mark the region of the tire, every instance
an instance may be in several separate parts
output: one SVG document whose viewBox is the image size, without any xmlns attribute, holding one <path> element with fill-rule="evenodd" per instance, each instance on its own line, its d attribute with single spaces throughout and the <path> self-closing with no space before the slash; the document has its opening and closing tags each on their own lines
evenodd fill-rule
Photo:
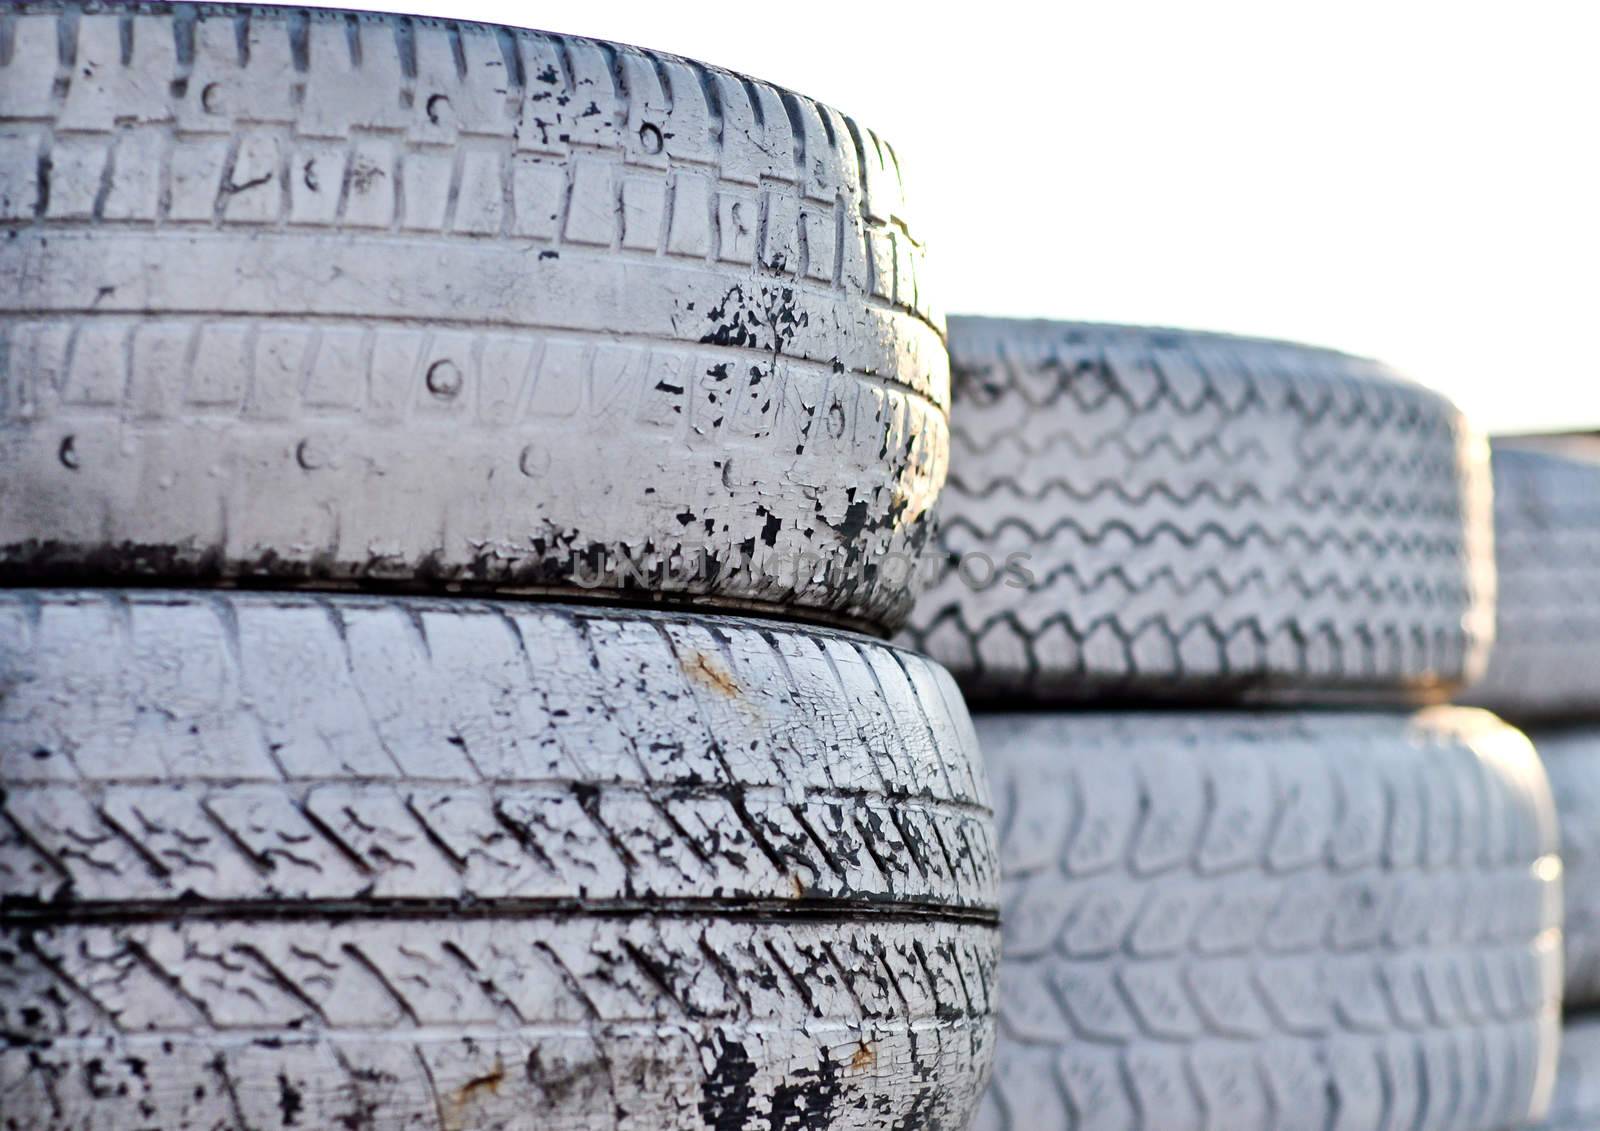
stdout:
<svg viewBox="0 0 1600 1131">
<path fill-rule="evenodd" d="M 1484 713 L 1438 708 L 1421 714 L 996 714 L 975 720 L 990 763 L 1001 842 L 1004 951 L 995 1074 L 974 1131 L 1188 1131 L 1192 1129 L 1427 1128 L 1437 1131 L 1501 1131 L 1542 1114 L 1555 1064 L 1560 986 L 1560 882 L 1549 788 L 1527 740 Z"/>
<path fill-rule="evenodd" d="M 75 1128 L 524 1128 L 531 1110 L 551 1128 L 895 1127 L 965 1128 L 987 1076 L 994 1026 L 989 994 L 998 952 L 996 859 L 988 794 L 969 719 L 948 675 L 926 660 L 859 636 L 724 617 L 421 598 L 40 590 L 0 594 L 0 1128 Z"/>
<path fill-rule="evenodd" d="M 1593 1131 L 1600 1123 L 1600 1018 L 1590 1015 L 1570 1018 L 1563 1031 L 1561 1055 L 1554 1096 L 1547 1122 L 1541 1125 L 1540 1131 Z"/>
<path fill-rule="evenodd" d="M 1494 437 L 1492 443 L 1493 450 L 1527 450 L 1590 460 L 1600 458 L 1600 429 L 1585 431 L 1503 434 Z"/>
<path fill-rule="evenodd" d="M 1493 452 L 1496 554 L 1499 579 L 1497 637 L 1485 678 L 1463 698 L 1522 724 L 1587 718 L 1600 720 L 1600 675 L 1592 659 L 1600 634 L 1600 445 L 1588 459 L 1519 448 L 1496 442 Z"/>
<path fill-rule="evenodd" d="M 1548 772 L 1558 814 L 1565 881 L 1565 1000 L 1570 1007 L 1600 1006 L 1600 725 L 1558 730 L 1537 730 L 1529 732 Z"/>
<path fill-rule="evenodd" d="M 956 317 L 949 322 L 954 390 L 952 471 L 942 502 L 941 573 L 919 604 L 907 640 L 950 668 L 971 700 L 987 703 L 1197 699 L 1210 706 L 1222 699 L 1434 701 L 1480 671 L 1491 636 L 1493 583 L 1488 478 L 1481 445 L 1451 403 L 1366 361 L 1320 349 L 1181 331 Z"/>
<path fill-rule="evenodd" d="M 882 631 L 903 621 L 947 459 L 948 361 L 892 147 L 848 117 L 784 90 L 666 54 L 540 32 L 408 17 L 221 5 L 61 3 L 9 7 L 0 90 L 0 354 L 0 584 L 212 583 L 640 598 L 787 614 Z"/>
</svg>

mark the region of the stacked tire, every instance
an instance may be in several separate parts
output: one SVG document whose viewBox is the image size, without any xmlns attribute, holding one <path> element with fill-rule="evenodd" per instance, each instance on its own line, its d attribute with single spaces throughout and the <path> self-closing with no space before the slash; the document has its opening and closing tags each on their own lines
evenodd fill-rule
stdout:
<svg viewBox="0 0 1600 1131">
<path fill-rule="evenodd" d="M 1548 1127 L 1556 1131 L 1578 1131 L 1600 1125 L 1600 672 L 1593 661 L 1600 644 L 1600 439 L 1552 436 L 1496 440 L 1493 459 L 1500 596 L 1497 642 L 1486 678 L 1467 696 L 1527 728 L 1547 768 L 1559 814 L 1561 851 L 1565 872 L 1565 999 L 1568 1010 L 1561 1063 Z"/>
<path fill-rule="evenodd" d="M 670 55 L 510 28 L 365 14 L 235 6 L 28 0 L 0 15 L 0 612 L 0 1127 L 21 1129 L 520 1128 L 965 1128 L 990 1072 L 998 936 L 998 871 L 988 788 L 962 696 L 940 665 L 882 640 L 906 620 L 948 455 L 948 359 L 892 147 L 848 117 L 785 90 Z"/>
<path fill-rule="evenodd" d="M 1481 673 L 1494 631 L 1488 452 L 1449 403 L 1366 360 L 1288 344 L 1166 330 L 951 318 L 952 456 L 936 577 L 904 638 L 947 666 L 968 695 L 991 771 L 1001 848 L 1003 948 L 996 1072 L 975 1126 L 983 1131 L 1174 1131 L 1276 1128 L 1502 1131 L 1543 1117 L 1554 1075 L 1560 1024 L 1560 867 L 1550 786 L 1528 739 L 1486 711 L 1433 705 Z"/>
</svg>

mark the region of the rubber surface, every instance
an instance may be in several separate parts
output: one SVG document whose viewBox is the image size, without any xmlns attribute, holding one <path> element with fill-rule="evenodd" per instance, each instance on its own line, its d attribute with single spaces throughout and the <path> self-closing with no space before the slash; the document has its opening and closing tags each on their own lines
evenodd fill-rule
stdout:
<svg viewBox="0 0 1600 1131">
<path fill-rule="evenodd" d="M 1565 895 L 1566 1004 L 1570 1007 L 1600 1006 L 1600 724 L 1529 732 L 1549 774 L 1560 822 L 1562 859 L 1566 878 Z"/>
<path fill-rule="evenodd" d="M 1376 1128 L 1487 1131 L 1519 1126 L 1543 1113 L 1555 1067 L 1560 989 L 1560 870 L 1549 785 L 1526 739 L 1483 712 L 1441 708 L 1414 715 L 1322 713 L 1232 714 L 1051 713 L 978 715 L 976 724 L 991 767 L 1002 846 L 1004 950 L 995 1077 L 974 1125 L 976 1131 L 1371 1131 Z"/>
<path fill-rule="evenodd" d="M 1570 1017 L 1563 1031 L 1561 1056 L 1554 1097 L 1547 1122 L 1540 1125 L 1539 1131 L 1591 1131 L 1600 1126 L 1600 1017 L 1591 1014 Z"/>
<path fill-rule="evenodd" d="M 610 612 L 557 605 L 303 595 L 26 590 L 0 596 L 0 1128 L 159 1126 L 163 1128 L 524 1128 L 531 1109 L 554 1128 L 964 1128 L 987 1075 L 992 1043 L 997 869 L 988 794 L 970 723 L 951 678 L 927 660 L 851 634 L 704 615 Z"/>
<path fill-rule="evenodd" d="M 1488 475 L 1483 445 L 1449 402 L 1367 361 L 1303 346 L 1181 331 L 956 317 L 950 323 L 954 392 L 951 477 L 941 501 L 943 573 L 919 604 L 907 639 L 950 668 L 975 702 L 1036 701 L 1258 698 L 1323 701 L 1434 700 L 1480 672 L 1492 634 L 1493 582 Z"/>
<path fill-rule="evenodd" d="M 894 149 L 848 117 L 790 92 L 673 56 L 584 39 L 431 19 L 226 5 L 61 3 L 10 4 L 0 17 L 0 581 L 229 582 L 646 597 L 799 614 L 856 626 L 891 627 L 904 618 L 947 460 L 948 363 Z"/>
<path fill-rule="evenodd" d="M 1465 700 L 1494 710 L 1519 723 L 1571 719 L 1600 719 L 1600 666 L 1594 661 L 1600 642 L 1600 444 L 1591 446 L 1592 458 L 1577 458 L 1577 443 L 1568 445 L 1569 456 L 1525 448 L 1523 440 L 1494 444 L 1495 529 L 1499 587 L 1497 639 L 1484 680 L 1465 695 Z"/>
</svg>

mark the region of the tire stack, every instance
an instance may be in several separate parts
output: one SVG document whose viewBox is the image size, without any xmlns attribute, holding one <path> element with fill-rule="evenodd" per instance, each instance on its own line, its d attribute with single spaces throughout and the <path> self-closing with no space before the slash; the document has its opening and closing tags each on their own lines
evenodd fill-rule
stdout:
<svg viewBox="0 0 1600 1131">
<path fill-rule="evenodd" d="M 1550 787 L 1528 740 L 1484 710 L 1430 706 L 1481 672 L 1493 629 L 1493 573 L 1486 450 L 1447 401 L 1365 360 L 1281 343 L 1164 330 L 951 318 L 952 459 L 942 510 L 942 573 L 918 608 L 906 639 L 948 667 L 967 693 L 991 771 L 1001 849 L 1003 948 L 995 1077 L 974 1126 L 981 1131 L 1254 1131 L 1258 1129 L 1500 1131 L 1541 1118 L 1549 1097 L 1560 1027 L 1560 868 Z"/>
<path fill-rule="evenodd" d="M 1595 661 L 1600 652 L 1600 439 L 1552 437 L 1496 440 L 1493 454 L 1496 548 L 1500 587 L 1497 641 L 1486 678 L 1467 697 L 1527 728 L 1547 768 L 1558 812 L 1565 881 L 1565 1000 L 1568 1008 L 1560 1069 L 1548 1127 L 1553 1131 L 1590 1131 L 1600 1125 L 1600 668 Z"/>
<path fill-rule="evenodd" d="M 0 1127 L 22 1129 L 660 1129 L 966 1127 L 990 1068 L 999 889 L 989 794 L 964 702 L 940 666 L 880 640 L 904 622 L 947 461 L 948 360 L 892 148 L 848 117 L 781 89 L 669 55 L 509 28 L 364 14 L 234 6 L 29 0 L 0 12 L 0 675 Z"/>
</svg>

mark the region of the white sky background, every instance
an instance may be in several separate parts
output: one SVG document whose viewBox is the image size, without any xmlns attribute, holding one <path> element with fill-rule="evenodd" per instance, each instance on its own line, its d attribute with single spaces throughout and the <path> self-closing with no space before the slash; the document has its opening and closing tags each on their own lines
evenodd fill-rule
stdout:
<svg viewBox="0 0 1600 1131">
<path fill-rule="evenodd" d="M 948 311 L 1162 324 L 1291 338 L 1378 357 L 1452 396 L 1490 431 L 1600 427 L 1600 4 L 1587 1 L 1306 4 L 1219 2 L 908 4 L 814 0 L 704 5 L 685 0 L 536 3 L 500 0 L 357 0 L 357 6 L 520 24 L 667 49 L 780 83 L 851 113 L 889 139 L 910 172 L 910 203 L 931 248 L 933 275 Z"/>
</svg>

